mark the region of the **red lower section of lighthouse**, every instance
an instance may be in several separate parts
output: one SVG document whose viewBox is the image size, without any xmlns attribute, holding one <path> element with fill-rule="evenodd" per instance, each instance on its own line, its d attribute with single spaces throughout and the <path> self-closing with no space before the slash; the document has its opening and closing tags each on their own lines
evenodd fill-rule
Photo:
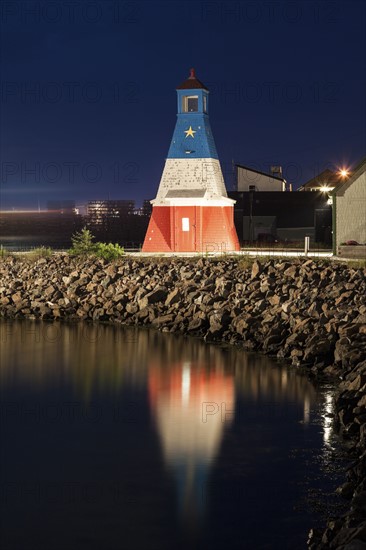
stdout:
<svg viewBox="0 0 366 550">
<path fill-rule="evenodd" d="M 142 250 L 144 252 L 227 252 L 239 250 L 239 244 L 234 224 L 233 217 L 234 208 L 230 206 L 154 206 Z"/>
</svg>

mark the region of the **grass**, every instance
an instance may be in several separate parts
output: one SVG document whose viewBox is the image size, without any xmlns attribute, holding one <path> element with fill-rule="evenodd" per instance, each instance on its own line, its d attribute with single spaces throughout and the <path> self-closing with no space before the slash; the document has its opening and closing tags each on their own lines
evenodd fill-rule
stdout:
<svg viewBox="0 0 366 550">
<path fill-rule="evenodd" d="M 51 256 L 53 251 L 50 247 L 41 246 L 31 250 L 31 251 L 15 255 L 23 260 L 26 260 L 32 262 L 36 261 L 43 258 L 47 258 Z"/>
<path fill-rule="evenodd" d="M 239 259 L 238 264 L 238 268 L 242 269 L 243 270 L 251 269 L 253 265 L 253 264 L 257 259 L 256 257 L 252 256 L 248 257 L 243 257 Z"/>
<path fill-rule="evenodd" d="M 9 256 L 10 254 L 10 252 L 2 245 L 0 245 L 0 258 L 3 259 Z"/>
</svg>

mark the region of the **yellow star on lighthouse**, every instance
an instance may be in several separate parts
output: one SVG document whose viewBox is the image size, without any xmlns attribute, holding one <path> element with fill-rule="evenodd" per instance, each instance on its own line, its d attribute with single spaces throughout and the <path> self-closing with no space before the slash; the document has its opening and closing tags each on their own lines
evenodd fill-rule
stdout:
<svg viewBox="0 0 366 550">
<path fill-rule="evenodd" d="M 191 126 L 190 126 L 188 130 L 184 131 L 186 134 L 186 139 L 189 136 L 193 138 L 194 138 L 194 134 L 197 132 L 193 130 Z"/>
</svg>

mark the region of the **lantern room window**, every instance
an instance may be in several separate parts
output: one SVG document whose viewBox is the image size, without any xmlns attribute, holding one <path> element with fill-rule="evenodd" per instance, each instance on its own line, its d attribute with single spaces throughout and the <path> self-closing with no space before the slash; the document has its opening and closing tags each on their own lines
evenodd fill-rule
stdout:
<svg viewBox="0 0 366 550">
<path fill-rule="evenodd" d="M 186 112 L 197 112 L 198 110 L 198 96 L 184 96 L 183 99 L 183 111 Z"/>
</svg>

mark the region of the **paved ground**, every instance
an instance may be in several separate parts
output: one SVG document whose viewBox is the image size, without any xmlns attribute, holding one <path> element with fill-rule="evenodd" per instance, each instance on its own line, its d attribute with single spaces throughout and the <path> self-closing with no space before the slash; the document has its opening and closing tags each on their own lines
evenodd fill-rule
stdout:
<svg viewBox="0 0 366 550">
<path fill-rule="evenodd" d="M 258 257 L 256 256 L 275 257 L 303 257 L 326 258 L 331 258 L 333 255 L 332 251 L 328 250 L 320 251 L 309 251 L 306 255 L 303 250 L 287 250 L 279 249 L 281 250 L 267 249 L 245 249 L 240 251 L 224 252 L 190 253 L 192 252 L 182 253 L 152 253 L 134 252 L 126 250 L 126 254 L 131 256 L 146 257 L 213 257 L 238 256 L 251 256 Z"/>
</svg>

